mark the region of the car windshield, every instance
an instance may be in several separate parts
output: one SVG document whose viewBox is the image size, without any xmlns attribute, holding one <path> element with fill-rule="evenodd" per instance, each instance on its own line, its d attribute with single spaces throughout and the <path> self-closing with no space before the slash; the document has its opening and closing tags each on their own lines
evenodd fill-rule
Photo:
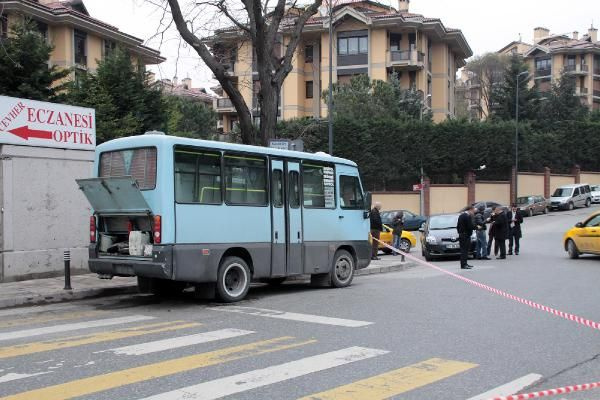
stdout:
<svg viewBox="0 0 600 400">
<path fill-rule="evenodd" d="M 517 204 L 526 204 L 533 203 L 533 198 L 531 197 L 520 197 L 518 198 L 517 199 Z"/>
<path fill-rule="evenodd" d="M 573 191 L 573 189 L 571 188 L 560 188 L 556 189 L 553 195 L 553 197 L 570 197 Z"/>
<path fill-rule="evenodd" d="M 442 215 L 440 216 L 434 216 L 430 218 L 429 225 L 429 229 L 432 230 L 455 229 L 457 225 L 458 215 Z"/>
<path fill-rule="evenodd" d="M 385 211 L 387 212 L 382 212 L 381 215 L 382 222 L 385 224 L 390 224 L 397 213 L 397 211 Z"/>
</svg>

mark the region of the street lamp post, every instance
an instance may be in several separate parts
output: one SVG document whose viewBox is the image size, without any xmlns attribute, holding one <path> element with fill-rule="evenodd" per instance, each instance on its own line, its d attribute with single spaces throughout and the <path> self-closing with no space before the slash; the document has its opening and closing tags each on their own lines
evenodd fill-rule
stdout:
<svg viewBox="0 0 600 400">
<path fill-rule="evenodd" d="M 333 0 L 328 0 L 329 27 L 329 78 L 328 111 L 328 141 L 329 145 L 328 147 L 330 155 L 333 155 L 333 117 L 332 113 L 333 109 L 332 100 L 332 80 L 333 70 L 332 61 L 333 53 L 332 49 L 333 45 L 333 41 L 332 37 L 333 33 L 333 29 L 332 4 Z"/>
<path fill-rule="evenodd" d="M 519 93 L 520 91 L 519 80 L 522 75 L 529 75 L 529 71 L 523 71 L 517 75 L 516 80 L 516 111 L 515 118 L 516 122 L 515 133 L 515 171 L 514 182 L 515 186 L 514 193 L 514 200 L 515 204 L 518 196 L 518 186 L 519 150 L 518 144 L 519 136 Z"/>
</svg>

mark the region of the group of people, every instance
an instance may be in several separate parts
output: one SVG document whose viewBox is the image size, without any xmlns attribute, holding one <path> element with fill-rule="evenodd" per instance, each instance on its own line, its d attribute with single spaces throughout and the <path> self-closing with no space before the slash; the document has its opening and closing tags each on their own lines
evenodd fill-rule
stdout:
<svg viewBox="0 0 600 400">
<path fill-rule="evenodd" d="M 459 234 L 459 241 L 461 253 L 461 259 L 460 264 L 462 269 L 470 269 L 474 267 L 468 264 L 468 257 L 471 246 L 471 238 L 474 231 L 476 234 L 476 239 L 475 258 L 479 260 L 489 260 L 493 246 L 494 250 L 494 255 L 499 259 L 506 259 L 506 255 L 519 255 L 520 247 L 520 240 L 522 236 L 522 228 L 523 218 L 520 210 L 514 203 L 509 211 L 504 208 L 499 206 L 493 208 L 490 216 L 485 218 L 485 207 L 475 208 L 473 205 L 460 215 L 457 224 L 457 230 Z M 509 245 L 507 254 L 506 244 L 507 239 Z"/>
<path fill-rule="evenodd" d="M 380 214 L 381 206 L 381 202 L 375 202 L 374 206 L 370 213 L 370 231 L 372 238 L 377 240 L 372 240 L 372 247 L 371 260 L 379 260 L 378 254 L 379 250 L 379 243 L 380 235 L 383 230 L 383 223 Z M 393 239 L 392 246 L 397 249 L 401 247 L 401 239 L 404 226 L 404 215 L 402 211 L 396 212 L 396 214 L 391 224 L 391 228 L 393 229 Z M 397 252 L 392 252 L 395 257 Z"/>
</svg>

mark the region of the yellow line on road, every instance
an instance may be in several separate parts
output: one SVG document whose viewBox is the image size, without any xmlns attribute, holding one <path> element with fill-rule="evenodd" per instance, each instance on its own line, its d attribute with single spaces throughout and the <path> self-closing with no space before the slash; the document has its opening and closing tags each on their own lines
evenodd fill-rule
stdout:
<svg viewBox="0 0 600 400">
<path fill-rule="evenodd" d="M 298 347 L 316 342 L 316 340 L 299 341 L 292 337 L 280 337 L 277 338 L 240 345 L 171 360 L 159 362 L 138 367 L 85 378 L 65 383 L 25 392 L 2 398 L 0 400 L 64 400 L 87 395 L 131 384 L 167 376 L 186 371 L 202 368 L 227 362 L 277 351 Z"/>
<path fill-rule="evenodd" d="M 115 340 L 140 336 L 149 334 L 201 326 L 201 323 L 187 323 L 184 321 L 171 321 L 168 322 L 149 324 L 133 328 L 117 330 L 57 339 L 46 341 L 28 343 L 5 347 L 0 347 L 0 359 L 20 356 L 42 352 L 50 351 Z"/>
<path fill-rule="evenodd" d="M 78 318 L 95 317 L 106 312 L 101 311 L 78 311 L 76 312 L 67 312 L 59 314 L 45 314 L 40 316 L 17 319 L 7 321 L 0 323 L 0 329 L 7 328 L 24 325 L 28 325 L 38 323 L 42 323 L 58 321 L 77 319 Z"/>
<path fill-rule="evenodd" d="M 402 368 L 316 394 L 305 397 L 300 400 L 382 400 L 424 386 L 465 371 L 477 366 L 477 364 L 433 358 L 428 360 Z"/>
</svg>

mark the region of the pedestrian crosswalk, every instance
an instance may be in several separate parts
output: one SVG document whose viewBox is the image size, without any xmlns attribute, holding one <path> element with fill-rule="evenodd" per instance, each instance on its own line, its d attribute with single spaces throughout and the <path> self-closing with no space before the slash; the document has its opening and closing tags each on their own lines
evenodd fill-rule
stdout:
<svg viewBox="0 0 600 400">
<path fill-rule="evenodd" d="M 210 322 L 189 320 L 167 320 L 149 315 L 122 315 L 119 311 L 109 312 L 79 311 L 66 309 L 51 313 L 52 318 L 42 315 L 24 315 L 20 318 L 27 321 L 28 329 L 22 329 L 17 314 L 12 325 L 0 325 L 0 400 L 55 400 L 97 398 L 121 398 L 155 400 L 235 398 L 239 396 L 252 396 L 253 391 L 294 383 L 297 379 L 305 379 L 345 368 L 363 372 L 361 364 L 372 362 L 358 380 L 343 381 L 343 374 L 317 390 L 304 389 L 300 392 L 283 392 L 278 398 L 313 400 L 388 399 L 467 372 L 479 366 L 471 362 L 433 358 L 408 365 L 400 365 L 390 368 L 396 349 L 380 348 L 340 340 L 338 344 L 321 348 L 319 338 L 274 334 L 265 329 L 248 330 L 223 326 L 228 321 L 219 320 L 219 327 Z M 351 328 L 353 324 L 333 319 L 334 325 Z M 141 384 L 151 388 L 136 393 Z M 68 360 L 70 354 L 82 356 L 76 360 Z M 128 395 L 102 395 L 119 391 Z M 355 328 L 365 325 L 356 323 Z"/>
</svg>

